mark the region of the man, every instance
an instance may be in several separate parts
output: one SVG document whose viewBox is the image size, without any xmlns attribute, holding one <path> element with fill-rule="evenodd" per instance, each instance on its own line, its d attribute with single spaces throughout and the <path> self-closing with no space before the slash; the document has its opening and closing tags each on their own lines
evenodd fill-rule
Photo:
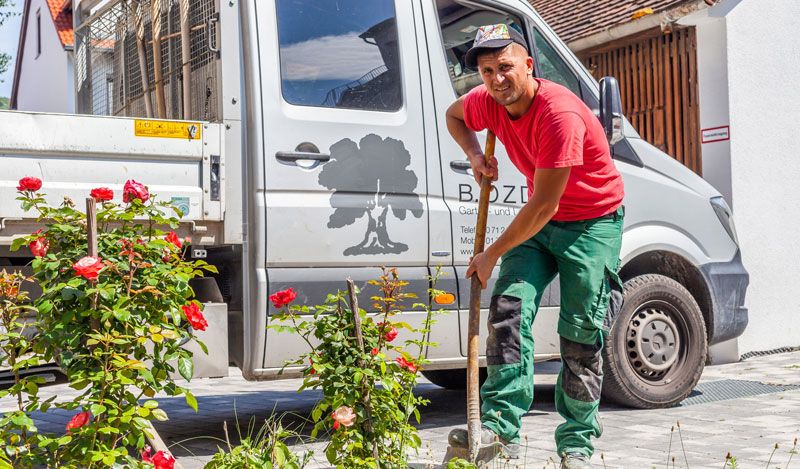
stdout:
<svg viewBox="0 0 800 469">
<path fill-rule="evenodd" d="M 487 355 L 488 377 L 481 389 L 482 436 L 479 460 L 485 463 L 502 453 L 511 458 L 517 457 L 521 419 L 533 402 L 533 347 L 532 324 L 544 290 L 558 273 L 560 277 L 561 306 L 558 324 L 562 362 L 555 393 L 556 408 L 565 421 L 556 429 L 555 436 L 562 469 L 587 468 L 594 449 L 589 437 L 599 437 L 602 431 L 597 417 L 602 379 L 601 351 L 606 331 L 604 323 L 612 287 L 619 287 L 618 269 L 623 217 L 623 182 L 611 159 L 609 147 L 603 128 L 591 110 L 567 88 L 533 76 L 533 60 L 520 33 L 504 24 L 482 26 L 465 57 L 468 66 L 478 69 L 484 83 L 452 104 L 446 114 L 448 130 L 469 158 L 477 182 L 482 177 L 497 179 L 497 159 L 487 165 L 475 132 L 489 128 L 505 146 L 510 160 L 527 178 L 530 198 L 500 237 L 472 260 L 466 276 L 477 275 L 484 289 L 498 260 L 502 258 L 499 277 L 493 291 L 488 320 Z M 459 429 L 450 433 L 450 445 L 467 447 L 467 431 Z"/>
</svg>

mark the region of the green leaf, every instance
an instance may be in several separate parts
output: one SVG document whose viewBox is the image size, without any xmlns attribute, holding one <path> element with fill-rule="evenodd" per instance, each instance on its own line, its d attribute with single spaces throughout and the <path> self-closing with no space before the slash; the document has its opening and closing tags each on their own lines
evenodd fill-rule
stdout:
<svg viewBox="0 0 800 469">
<path fill-rule="evenodd" d="M 137 414 L 141 417 L 145 418 L 149 416 L 151 414 L 151 410 L 149 408 L 143 407 L 137 407 L 136 410 Z M 153 414 L 155 415 L 155 411 Z"/>
<path fill-rule="evenodd" d="M 114 308 L 113 311 L 113 315 L 118 321 L 123 322 L 128 322 L 131 316 L 130 311 L 126 309 L 122 309 Z"/>
<path fill-rule="evenodd" d="M 90 410 L 93 415 L 99 415 L 105 412 L 107 409 L 106 407 L 100 404 L 93 404 L 90 406 Z"/>
<path fill-rule="evenodd" d="M 159 404 L 156 400 L 148 400 L 143 403 L 144 408 L 153 409 L 158 408 Z"/>
<path fill-rule="evenodd" d="M 196 397 L 190 392 L 189 391 L 185 391 L 185 398 L 187 405 L 189 405 L 196 413 L 198 410 L 198 405 Z"/>
<path fill-rule="evenodd" d="M 188 381 L 193 377 L 194 366 L 192 360 L 189 358 L 183 357 L 178 358 L 178 370 L 181 376 Z"/>
<path fill-rule="evenodd" d="M 152 414 L 155 419 L 160 421 L 164 421 L 168 420 L 168 417 L 166 413 L 163 409 L 152 409 Z M 138 409 L 148 410 L 143 408 L 142 408 L 141 407 Z"/>
<path fill-rule="evenodd" d="M 27 244 L 27 237 L 20 237 L 13 240 L 10 248 L 12 252 L 18 250 L 23 246 Z"/>
<path fill-rule="evenodd" d="M 45 300 L 40 302 L 37 306 L 38 310 L 40 314 L 47 314 L 51 311 L 53 306 L 52 302 L 48 300 Z"/>
</svg>

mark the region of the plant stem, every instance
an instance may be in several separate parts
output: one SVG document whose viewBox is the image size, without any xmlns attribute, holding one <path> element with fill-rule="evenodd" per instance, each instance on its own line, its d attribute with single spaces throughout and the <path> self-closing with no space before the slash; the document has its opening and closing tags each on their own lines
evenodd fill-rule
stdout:
<svg viewBox="0 0 800 469">
<path fill-rule="evenodd" d="M 667 469 L 669 469 L 669 464 L 671 453 L 671 448 L 674 431 L 675 427 L 673 426 L 672 425 L 671 429 L 668 447 L 667 464 Z"/>
<path fill-rule="evenodd" d="M 677 424 L 681 446 L 684 457 L 686 464 L 687 469 L 689 468 L 689 464 L 683 441 L 680 423 L 678 420 Z"/>
<path fill-rule="evenodd" d="M 778 448 L 778 443 L 775 443 L 773 450 L 768 460 L 766 467 L 766 469 L 769 469 L 769 466 L 773 457 L 775 453 Z"/>
</svg>

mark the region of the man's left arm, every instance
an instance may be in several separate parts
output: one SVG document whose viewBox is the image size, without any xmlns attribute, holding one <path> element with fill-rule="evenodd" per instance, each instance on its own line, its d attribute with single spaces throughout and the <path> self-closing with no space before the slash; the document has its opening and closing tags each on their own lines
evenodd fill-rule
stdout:
<svg viewBox="0 0 800 469">
<path fill-rule="evenodd" d="M 498 260 L 504 253 L 534 236 L 548 223 L 558 210 L 560 199 L 564 192 L 569 178 L 571 166 L 558 168 L 546 169 L 537 169 L 534 176 L 534 192 L 531 199 L 525 204 L 502 235 L 482 253 L 474 256 L 466 275 L 468 279 L 476 272 L 484 289 L 492 271 Z"/>
</svg>

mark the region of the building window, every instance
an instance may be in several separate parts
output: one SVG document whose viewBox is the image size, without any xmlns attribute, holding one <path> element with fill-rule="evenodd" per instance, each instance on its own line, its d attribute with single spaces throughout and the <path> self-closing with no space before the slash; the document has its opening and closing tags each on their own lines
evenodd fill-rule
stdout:
<svg viewBox="0 0 800 469">
<path fill-rule="evenodd" d="M 280 53 L 282 94 L 287 102 L 295 105 L 380 111 L 397 111 L 402 105 L 402 86 L 396 17 L 393 0 L 342 0 L 334 3 L 329 0 L 277 0 L 277 12 Z"/>
<path fill-rule="evenodd" d="M 41 43 L 41 10 L 37 10 L 36 19 L 36 59 L 41 55 L 42 48 Z"/>
</svg>

